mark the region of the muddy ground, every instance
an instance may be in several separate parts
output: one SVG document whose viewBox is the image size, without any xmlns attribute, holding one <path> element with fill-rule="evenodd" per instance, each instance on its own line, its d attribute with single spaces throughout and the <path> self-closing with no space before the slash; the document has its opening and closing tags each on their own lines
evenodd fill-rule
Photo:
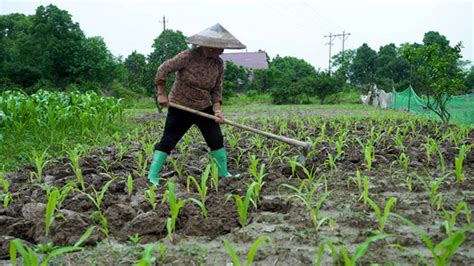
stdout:
<svg viewBox="0 0 474 266">
<path fill-rule="evenodd" d="M 331 217 L 334 221 L 334 229 L 325 223 L 317 231 L 311 222 L 309 213 L 300 202 L 287 199 L 291 192 L 280 185 L 285 184 L 299 185 L 306 177 L 302 169 L 298 168 L 294 177 L 286 159 L 303 153 L 300 148 L 284 146 L 280 159 L 271 160 L 251 140 L 253 135 L 224 126 L 224 135 L 242 134 L 238 149 L 232 149 L 226 140 L 230 172 L 241 174 L 238 178 L 221 178 L 217 192 L 210 188 L 206 202 L 208 221 L 203 216 L 199 208 L 187 201 L 179 215 L 173 242 L 167 238 L 166 221 L 170 214 L 168 203 L 160 204 L 166 187 L 163 182 L 156 191 L 158 205 L 154 210 L 143 194 L 150 185 L 137 166 L 138 153 L 145 153 L 139 141 L 124 137 L 121 141 L 130 147 L 122 159 L 117 145 L 97 148 L 80 161 L 87 187 L 86 191 L 91 194 L 93 186 L 99 191 L 110 178 L 115 178 L 105 195 L 101 207 L 110 228 L 108 236 L 96 229 L 86 243 L 84 251 L 61 256 L 53 260 L 52 264 L 69 264 L 128 265 L 138 262 L 146 244 L 162 242 L 167 248 L 159 263 L 173 265 L 224 265 L 231 261 L 222 241 L 223 237 L 234 245 L 242 261 L 258 236 L 268 236 L 270 241 L 259 248 L 255 260 L 255 265 L 309 265 L 315 261 L 318 248 L 326 238 L 337 245 L 343 245 L 352 253 L 359 244 L 376 232 L 378 223 L 372 208 L 361 201 L 359 188 L 353 180 L 357 169 L 369 179 L 369 195 L 377 203 L 384 206 L 390 196 L 398 198 L 392 211 L 409 219 L 427 233 L 436 245 L 448 236 L 442 226 L 444 215 L 430 200 L 430 196 L 413 174 L 438 178 L 442 176 L 438 157 L 434 154 L 428 163 L 424 150 L 425 136 L 441 139 L 442 135 L 434 130 L 436 124 L 418 125 L 405 141 L 405 153 L 411 158 L 407 174 L 397 162 L 401 150 L 393 140 L 394 131 L 385 135 L 376 146 L 376 154 L 371 171 L 366 169 L 363 152 L 354 137 L 366 140 L 371 126 L 377 127 L 380 122 L 366 119 L 351 127 L 344 155 L 337 160 L 334 173 L 327 164 L 328 153 L 335 154 L 334 144 L 324 140 L 316 145 L 315 150 L 305 161 L 305 167 L 315 169 L 317 177 L 325 176 L 327 181 L 319 184 L 315 196 L 319 197 L 327 190 L 331 194 L 321 207 L 320 217 Z M 47 199 L 45 185 L 62 187 L 76 179 L 68 158 L 59 158 L 49 163 L 44 171 L 44 179 L 40 185 L 30 178 L 30 173 L 36 171 L 32 165 L 15 172 L 6 173 L 4 178 L 10 181 L 13 199 L 8 208 L 0 210 L 1 263 L 7 263 L 9 239 L 18 238 L 33 246 L 42 243 L 53 243 L 57 246 L 73 245 L 91 225 L 100 225 L 92 215 L 97 209 L 83 193 L 71 191 L 62 204 L 60 214 L 53 223 L 49 235 L 45 237 L 44 218 Z M 412 229 L 395 218 L 390 217 L 384 231 L 392 236 L 373 243 L 363 258 L 359 260 L 362 264 L 377 263 L 414 264 L 419 260 L 417 253 L 421 252 L 428 260 L 432 258 L 428 249 Z M 199 132 L 194 127 L 188 134 L 192 136 L 192 143 L 186 147 L 177 146 L 161 173 L 168 173 L 168 179 L 175 181 L 178 199 L 200 198 L 195 189 L 186 191 L 186 179 L 188 175 L 199 177 L 209 160 L 209 152 Z M 471 211 L 474 201 L 474 148 L 468 153 L 464 163 L 465 182 L 455 182 L 454 159 L 458 152 L 456 146 L 449 138 L 441 143 L 441 150 L 446 160 L 447 174 L 438 191 L 442 193 L 442 207 L 452 214 L 458 202 L 465 201 Z M 246 185 L 252 181 L 248 169 L 250 155 L 256 155 L 266 166 L 265 182 L 257 209 L 251 207 L 248 226 L 241 228 L 234 200 L 226 200 L 229 194 L 245 195 Z M 452 265 L 474 265 L 474 233 L 466 233 L 466 240 L 452 259 Z M 141 119 L 148 126 L 139 135 L 158 139 L 164 122 L 151 115 Z M 318 123 L 305 123 L 313 140 L 321 134 Z M 330 249 L 326 247 L 323 264 L 335 264 Z M 184 164 L 181 177 L 174 171 L 171 159 Z M 301 129 L 290 120 L 287 135 L 294 136 Z M 467 225 L 465 214 L 461 213 L 458 217 L 455 230 Z M 133 194 L 129 197 L 127 191 L 127 177 L 130 173 L 133 177 Z M 283 144 L 265 139 L 263 145 L 273 148 Z M 406 120 L 393 120 L 390 125 L 401 127 L 406 124 Z M 462 143 L 473 144 L 474 129 Z M 136 234 L 141 237 L 139 244 L 132 243 L 128 238 Z M 335 135 L 335 130 L 329 123 L 325 133 L 329 136 Z M 250 125 L 260 128 L 263 123 L 256 118 Z M 404 180 L 412 176 L 411 192 Z M 268 128 L 278 134 L 278 126 L 270 124 Z M 179 153 L 190 148 L 186 155 Z M 153 254 L 159 256 L 158 248 Z"/>
</svg>

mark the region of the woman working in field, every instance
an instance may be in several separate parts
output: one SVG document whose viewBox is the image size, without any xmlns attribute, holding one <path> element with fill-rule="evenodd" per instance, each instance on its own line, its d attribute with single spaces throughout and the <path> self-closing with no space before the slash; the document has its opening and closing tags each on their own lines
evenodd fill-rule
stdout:
<svg viewBox="0 0 474 266">
<path fill-rule="evenodd" d="M 159 173 L 167 158 L 178 142 L 193 124 L 198 127 L 211 151 L 211 156 L 217 163 L 219 175 L 226 177 L 231 176 L 227 169 L 227 157 L 219 124 L 225 121 L 221 110 L 222 98 L 222 87 L 224 64 L 219 55 L 226 49 L 242 49 L 246 47 L 218 23 L 217 24 L 188 38 L 187 42 L 198 46 L 197 48 L 189 49 L 180 53 L 173 58 L 164 62 L 158 69 L 156 77 L 157 91 L 157 100 L 160 105 L 168 106 L 169 101 L 216 116 L 215 121 L 169 106 L 163 135 L 160 142 L 156 144 L 152 163 L 149 170 L 148 178 L 152 184 L 159 184 Z M 168 98 L 165 93 L 166 76 L 174 72 L 178 73 Z"/>
</svg>

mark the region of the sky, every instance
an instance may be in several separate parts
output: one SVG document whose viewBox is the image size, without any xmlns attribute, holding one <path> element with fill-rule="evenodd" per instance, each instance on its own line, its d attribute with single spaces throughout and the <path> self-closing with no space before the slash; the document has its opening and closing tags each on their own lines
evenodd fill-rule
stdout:
<svg viewBox="0 0 474 266">
<path fill-rule="evenodd" d="M 162 16 L 166 16 L 166 29 L 181 30 L 185 36 L 190 36 L 219 22 L 238 39 L 247 46 L 247 52 L 265 50 L 272 59 L 275 55 L 291 56 L 303 59 L 317 68 L 328 69 L 329 55 L 328 34 L 336 34 L 349 33 L 344 43 L 345 49 L 355 49 L 366 43 L 376 51 L 382 46 L 391 43 L 397 44 L 421 42 L 426 31 L 437 31 L 446 36 L 452 46 L 462 41 L 464 47 L 462 51 L 463 59 L 474 62 L 474 17 L 474 1 L 458 0 L 397 0 L 363 0 L 332 0 L 195 0 L 38 0 L 0 0 L 0 15 L 15 13 L 34 14 L 36 8 L 41 5 L 53 4 L 69 12 L 72 16 L 72 20 L 79 23 L 81 28 L 88 37 L 97 36 L 103 37 L 110 51 L 116 56 L 126 57 L 134 51 L 147 55 L 151 53 L 153 41 L 163 30 Z M 332 56 L 342 50 L 342 37 L 335 37 L 331 49 Z M 246 50 L 227 50 L 224 52 L 241 52 Z"/>
</svg>

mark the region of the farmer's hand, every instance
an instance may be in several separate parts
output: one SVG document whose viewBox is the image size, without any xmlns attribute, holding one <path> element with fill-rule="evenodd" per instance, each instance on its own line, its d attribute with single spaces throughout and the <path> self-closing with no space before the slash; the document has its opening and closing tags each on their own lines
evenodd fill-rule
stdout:
<svg viewBox="0 0 474 266">
<path fill-rule="evenodd" d="M 224 119 L 223 115 L 221 111 L 216 111 L 215 114 L 216 119 L 215 120 L 217 123 L 222 124 L 224 123 Z"/>
<path fill-rule="evenodd" d="M 167 97 L 168 96 L 163 95 L 165 94 L 160 94 L 159 96 L 158 94 L 157 100 L 160 105 L 167 106 L 169 105 L 169 101 Z"/>
</svg>

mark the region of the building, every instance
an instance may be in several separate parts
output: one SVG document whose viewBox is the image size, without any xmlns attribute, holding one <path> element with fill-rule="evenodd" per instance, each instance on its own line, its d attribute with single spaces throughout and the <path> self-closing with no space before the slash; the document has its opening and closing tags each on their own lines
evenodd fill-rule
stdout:
<svg viewBox="0 0 474 266">
<path fill-rule="evenodd" d="M 238 66 L 240 66 L 251 69 L 268 69 L 267 54 L 263 51 L 260 51 L 256 52 L 252 52 L 230 53 L 225 53 L 221 55 L 221 57 L 224 61 L 224 62 L 228 61 L 232 62 Z"/>
</svg>

